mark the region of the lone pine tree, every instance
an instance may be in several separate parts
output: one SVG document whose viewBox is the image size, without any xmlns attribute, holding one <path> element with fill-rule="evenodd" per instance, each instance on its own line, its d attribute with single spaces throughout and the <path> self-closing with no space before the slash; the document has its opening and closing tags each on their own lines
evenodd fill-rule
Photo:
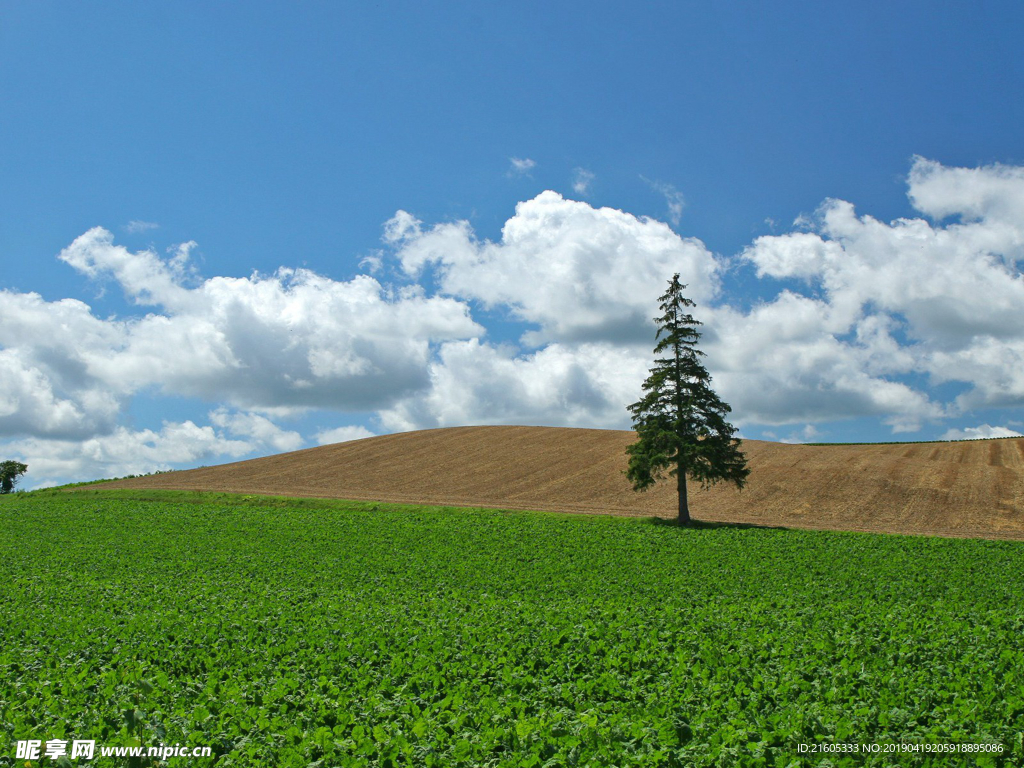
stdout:
<svg viewBox="0 0 1024 768">
<path fill-rule="evenodd" d="M 705 355 L 696 347 L 701 335 L 696 329 L 701 324 L 687 310 L 696 305 L 682 295 L 683 286 L 679 281 L 679 274 L 675 274 L 666 293 L 660 297 L 662 315 L 654 320 L 658 325 L 654 353 L 659 356 L 643 385 L 644 395 L 639 401 L 629 406 L 638 441 L 626 448 L 629 458 L 626 474 L 636 491 L 645 491 L 664 476 L 664 469 L 677 478 L 678 498 L 678 522 L 683 525 L 690 524 L 686 479 L 687 474 L 706 488 L 720 481 L 730 481 L 742 488 L 749 473 L 739 439 L 733 438 L 736 430 L 724 417 L 732 410 L 710 387 L 711 378 L 699 359 Z"/>
</svg>

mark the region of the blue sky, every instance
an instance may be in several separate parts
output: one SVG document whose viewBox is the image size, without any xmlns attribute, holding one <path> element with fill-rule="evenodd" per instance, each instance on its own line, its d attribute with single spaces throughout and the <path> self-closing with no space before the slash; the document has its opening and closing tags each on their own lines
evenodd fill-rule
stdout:
<svg viewBox="0 0 1024 768">
<path fill-rule="evenodd" d="M 5 279 L 0 301 L 0 452 L 29 462 L 28 486 L 232 460 L 373 433 L 471 423 L 520 423 L 625 428 L 651 353 L 655 299 L 675 270 L 690 284 L 707 332 L 708 364 L 745 437 L 784 440 L 913 440 L 1024 433 L 1022 245 L 1024 230 L 1023 8 L 1017 3 L 786 3 L 504 4 L 336 3 L 144 6 L 102 3 L 0 3 L 0 253 Z"/>
</svg>

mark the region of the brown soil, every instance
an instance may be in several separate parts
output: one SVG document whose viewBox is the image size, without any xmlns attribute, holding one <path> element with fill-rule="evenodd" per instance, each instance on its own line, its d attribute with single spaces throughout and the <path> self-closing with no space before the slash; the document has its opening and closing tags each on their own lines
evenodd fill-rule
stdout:
<svg viewBox="0 0 1024 768">
<path fill-rule="evenodd" d="M 449 428 L 388 435 L 222 465 L 113 482 L 108 487 L 199 490 L 465 506 L 674 517 L 676 508 L 675 481 L 665 481 L 646 493 L 634 493 L 623 474 L 626 464 L 625 447 L 636 439 L 631 431 L 506 426 Z M 1024 539 L 1024 438 L 945 443 L 809 446 L 745 440 L 744 447 L 752 473 L 743 492 L 723 484 L 704 492 L 691 484 L 690 513 L 699 520 L 790 527 Z"/>
</svg>

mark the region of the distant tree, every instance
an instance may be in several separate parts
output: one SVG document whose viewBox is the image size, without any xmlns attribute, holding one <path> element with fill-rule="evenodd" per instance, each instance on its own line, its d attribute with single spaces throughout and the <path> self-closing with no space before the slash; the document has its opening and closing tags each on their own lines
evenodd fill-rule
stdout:
<svg viewBox="0 0 1024 768">
<path fill-rule="evenodd" d="M 731 409 L 710 387 L 711 377 L 699 359 L 705 354 L 696 348 L 701 335 L 696 329 L 701 324 L 687 310 L 696 305 L 682 295 L 683 286 L 675 274 L 666 293 L 660 297 L 662 315 L 654 320 L 658 325 L 654 353 L 658 358 L 643 385 L 644 395 L 639 401 L 629 406 L 638 441 L 626 448 L 629 458 L 626 474 L 636 491 L 645 491 L 664 477 L 664 469 L 677 478 L 679 525 L 690 524 L 686 479 L 687 474 L 706 488 L 720 481 L 729 481 L 742 488 L 749 473 L 744 455 L 740 450 L 741 441 L 734 438 L 736 429 L 724 419 Z"/>
<path fill-rule="evenodd" d="M 6 494 L 12 492 L 17 482 L 18 478 L 26 472 L 28 468 L 26 464 L 11 460 L 0 462 L 0 494 Z"/>
</svg>

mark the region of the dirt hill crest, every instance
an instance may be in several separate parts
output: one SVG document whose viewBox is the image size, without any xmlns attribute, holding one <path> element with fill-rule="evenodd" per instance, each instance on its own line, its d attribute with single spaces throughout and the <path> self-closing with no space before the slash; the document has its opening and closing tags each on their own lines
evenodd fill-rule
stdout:
<svg viewBox="0 0 1024 768">
<path fill-rule="evenodd" d="M 513 426 L 447 428 L 385 435 L 233 463 L 112 482 L 103 487 L 179 489 L 519 509 L 672 517 L 675 513 L 674 483 L 666 482 L 645 493 L 633 493 L 623 474 L 626 464 L 625 447 L 636 439 L 631 431 Z M 865 445 L 795 445 L 749 440 L 743 444 L 752 473 L 743 492 L 724 484 L 705 491 L 694 488 L 690 500 L 692 514 L 699 520 L 809 528 L 1024 539 L 1024 438 L 954 442 Z"/>
</svg>

